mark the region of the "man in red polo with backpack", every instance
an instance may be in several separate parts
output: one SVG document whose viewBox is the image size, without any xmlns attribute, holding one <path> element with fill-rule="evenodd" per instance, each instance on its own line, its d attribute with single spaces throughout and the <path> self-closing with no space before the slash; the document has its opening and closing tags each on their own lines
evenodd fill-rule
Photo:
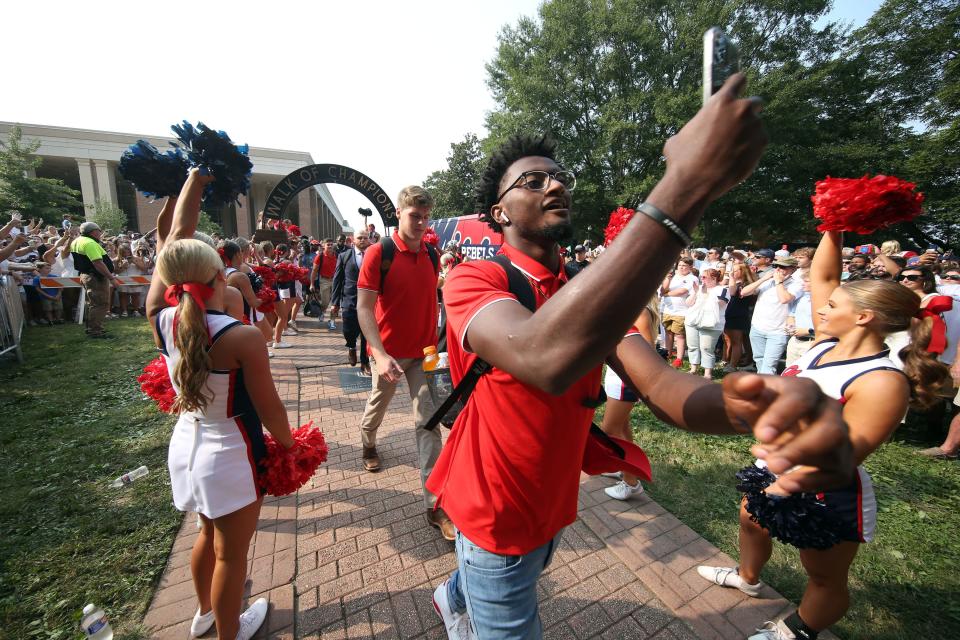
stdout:
<svg viewBox="0 0 960 640">
<path fill-rule="evenodd" d="M 331 301 L 333 281 L 337 262 L 338 254 L 335 250 L 333 241 L 328 238 L 322 241 L 322 249 L 314 258 L 310 282 L 318 291 L 320 298 L 321 310 L 319 316 L 321 320 Z M 328 324 L 328 329 L 335 330 L 336 326 L 332 312 Z"/>
<path fill-rule="evenodd" d="M 442 443 L 439 431 L 423 429 L 434 410 L 422 365 L 425 347 L 435 347 L 437 343 L 438 309 L 437 289 L 439 256 L 435 248 L 421 240 L 429 225 L 433 197 L 420 186 L 407 186 L 399 193 L 397 210 L 398 228 L 396 232 L 367 249 L 359 274 L 357 308 L 360 327 L 366 337 L 371 358 L 372 390 L 361 420 L 364 468 L 371 472 L 379 471 L 382 463 L 376 447 L 377 433 L 401 377 L 406 377 L 414 412 L 418 458 L 422 483 L 425 484 L 441 451 Z M 442 509 L 434 509 L 436 497 L 424 488 L 424 500 L 429 524 L 439 528 L 446 539 L 453 540 L 455 536 L 453 525 Z"/>
<path fill-rule="evenodd" d="M 780 477 L 788 492 L 846 482 L 853 472 L 852 450 L 838 404 L 828 398 L 812 383 L 795 378 L 734 374 L 720 385 L 672 370 L 642 338 L 628 331 L 680 249 L 692 243 L 689 234 L 709 203 L 750 175 L 766 144 L 755 101 L 738 98 L 745 80 L 738 73 L 666 144 L 667 172 L 611 246 L 590 267 L 568 282 L 558 247 L 572 236 L 571 209 L 576 177 L 556 162 L 553 143 L 543 136 L 515 136 L 492 154 L 477 191 L 480 217 L 504 236 L 503 260 L 471 261 L 454 269 L 444 286 L 451 371 L 455 384 L 477 371 L 478 358 L 489 364 L 464 405 L 427 485 L 455 524 L 458 568 L 434 593 L 433 603 L 451 639 L 534 639 L 543 636 L 537 610 L 537 580 L 555 552 L 563 528 L 576 520 L 580 472 L 595 449 L 590 424 L 599 398 L 602 367 L 605 359 L 662 419 L 682 428 L 709 433 L 753 432 L 765 445 L 753 450 L 776 473 L 784 473 L 796 464 L 817 466 L 815 476 L 802 471 Z M 796 437 L 784 443 L 776 438 L 788 428 Z M 529 305 L 523 302 L 517 281 L 525 287 Z"/>
</svg>

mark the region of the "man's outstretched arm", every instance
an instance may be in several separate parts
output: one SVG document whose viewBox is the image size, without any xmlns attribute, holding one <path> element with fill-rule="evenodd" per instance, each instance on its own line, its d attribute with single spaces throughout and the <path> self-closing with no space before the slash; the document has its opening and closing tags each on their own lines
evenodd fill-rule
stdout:
<svg viewBox="0 0 960 640">
<path fill-rule="evenodd" d="M 482 358 L 519 379 L 551 393 L 561 393 L 611 353 L 655 291 L 681 247 L 676 235 L 659 223 L 639 212 L 602 255 L 533 314 L 518 304 L 491 304 L 471 320 L 464 341 Z M 734 75 L 678 134 L 667 141 L 664 150 L 667 162 L 666 174 L 646 200 L 673 218 L 687 232 L 697 225 L 708 203 L 730 190 L 752 172 L 766 144 L 756 100 L 739 98 L 745 84 L 743 75 Z"/>
</svg>

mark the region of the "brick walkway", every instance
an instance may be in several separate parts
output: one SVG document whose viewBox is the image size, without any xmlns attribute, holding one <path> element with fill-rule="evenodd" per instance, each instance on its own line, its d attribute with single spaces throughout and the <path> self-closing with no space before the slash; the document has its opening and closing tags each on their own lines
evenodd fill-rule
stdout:
<svg viewBox="0 0 960 640">
<path fill-rule="evenodd" d="M 453 546 L 425 521 L 406 383 L 399 389 L 377 439 L 385 470 L 374 475 L 361 471 L 358 425 L 367 393 L 343 393 L 337 371 L 346 367 L 341 335 L 319 328 L 317 321 L 301 319 L 301 335 L 290 339 L 296 348 L 278 351 L 273 363 L 274 377 L 294 424 L 298 410 L 298 366 L 300 381 L 300 421 L 314 420 L 322 425 L 330 450 L 328 461 L 297 495 L 266 499 L 249 556 L 248 597 L 268 597 L 271 611 L 257 638 L 446 638 L 432 605 L 432 591 L 457 566 Z M 752 599 L 735 590 L 712 586 L 698 576 L 694 567 L 701 562 L 733 566 L 734 562 L 646 496 L 625 503 L 609 499 L 602 491 L 609 481 L 583 476 L 578 521 L 565 530 L 560 548 L 538 587 L 546 639 L 743 639 L 764 621 L 790 610 L 791 605 L 770 588 L 761 599 Z M 186 639 L 196 603 L 189 571 L 189 553 L 197 532 L 195 517 L 186 517 L 144 621 L 156 638 Z"/>
</svg>

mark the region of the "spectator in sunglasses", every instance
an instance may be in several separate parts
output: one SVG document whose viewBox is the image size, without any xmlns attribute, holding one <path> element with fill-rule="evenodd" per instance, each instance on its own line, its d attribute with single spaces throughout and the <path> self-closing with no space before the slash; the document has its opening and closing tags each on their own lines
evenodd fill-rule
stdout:
<svg viewBox="0 0 960 640">
<path fill-rule="evenodd" d="M 955 387 L 960 387 L 960 269 L 955 265 L 951 265 L 944 269 L 941 276 L 940 293 L 949 296 L 953 299 L 953 309 L 944 313 L 943 317 L 947 327 L 947 347 L 941 356 L 940 361 L 950 366 L 950 372 Z M 950 423 L 947 436 L 941 445 L 922 450 L 920 454 L 928 457 L 940 459 L 956 459 L 960 453 L 960 413 L 956 413 Z M 953 401 L 954 406 L 960 407 L 960 390 L 958 390 Z"/>
<path fill-rule="evenodd" d="M 934 274 L 929 268 L 920 266 L 906 268 L 898 274 L 897 279 L 901 284 L 914 291 L 925 303 L 931 296 L 936 294 L 936 282 Z"/>
</svg>

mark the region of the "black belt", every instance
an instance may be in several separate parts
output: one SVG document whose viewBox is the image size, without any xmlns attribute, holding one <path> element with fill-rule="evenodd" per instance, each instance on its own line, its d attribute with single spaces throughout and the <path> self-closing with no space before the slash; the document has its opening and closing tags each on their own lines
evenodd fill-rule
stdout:
<svg viewBox="0 0 960 640">
<path fill-rule="evenodd" d="M 794 336 L 797 340 L 802 341 L 811 341 L 815 339 L 815 336 L 811 335 L 805 336 L 800 336 L 796 335 Z"/>
</svg>

